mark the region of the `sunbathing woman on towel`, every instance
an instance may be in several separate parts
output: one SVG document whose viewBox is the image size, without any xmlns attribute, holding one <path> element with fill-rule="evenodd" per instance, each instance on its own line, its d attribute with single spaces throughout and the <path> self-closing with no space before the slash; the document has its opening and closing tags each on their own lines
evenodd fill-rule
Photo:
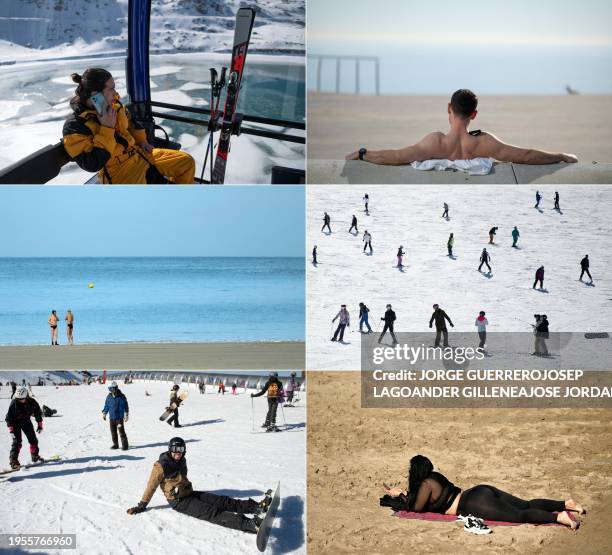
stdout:
<svg viewBox="0 0 612 555">
<path fill-rule="evenodd" d="M 489 485 L 478 485 L 463 491 L 450 482 L 445 476 L 433 470 L 433 465 L 429 459 L 420 455 L 411 458 L 408 480 L 408 491 L 404 491 L 399 487 L 385 488 L 391 497 L 400 497 L 406 501 L 407 510 L 417 512 L 432 512 L 450 515 L 474 516 L 489 520 L 523 523 L 559 523 L 574 529 L 578 527 L 579 523 L 570 518 L 568 510 L 582 515 L 586 512 L 582 506 L 574 500 L 560 501 L 544 499 L 523 500 Z"/>
<path fill-rule="evenodd" d="M 478 98 L 471 90 L 461 89 L 454 93 L 448 106 L 450 129 L 448 133 L 436 132 L 429 133 L 418 143 L 399 149 L 382 150 L 374 151 L 363 148 L 346 156 L 347 160 L 361 160 L 380 165 L 406 165 L 416 161 L 420 162 L 433 159 L 464 160 L 480 157 L 491 158 L 503 162 L 538 165 L 562 162 L 573 163 L 578 161 L 574 154 L 552 153 L 540 150 L 523 148 L 503 143 L 493 134 L 478 130 L 469 132 L 469 124 L 476 118 L 477 112 Z"/>
</svg>

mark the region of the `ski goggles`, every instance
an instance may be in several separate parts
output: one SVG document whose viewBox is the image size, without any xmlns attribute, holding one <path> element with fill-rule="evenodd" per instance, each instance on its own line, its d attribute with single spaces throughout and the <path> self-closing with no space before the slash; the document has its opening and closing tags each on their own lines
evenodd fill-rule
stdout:
<svg viewBox="0 0 612 555">
<path fill-rule="evenodd" d="M 186 451 L 186 446 L 182 445 L 174 445 L 176 446 L 171 446 L 169 450 L 173 453 L 185 453 Z"/>
</svg>

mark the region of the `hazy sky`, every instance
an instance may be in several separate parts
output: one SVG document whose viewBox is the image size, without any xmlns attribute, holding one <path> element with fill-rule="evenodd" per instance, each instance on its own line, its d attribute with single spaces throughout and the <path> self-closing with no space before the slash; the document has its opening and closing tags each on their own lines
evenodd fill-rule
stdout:
<svg viewBox="0 0 612 555">
<path fill-rule="evenodd" d="M 428 42 L 458 44 L 482 43 L 493 44 L 541 44 L 612 45 L 612 3 L 608 0 L 441 0 L 418 1 L 410 0 L 384 0 L 376 2 L 369 0 L 307 0 L 307 31 L 308 47 L 315 52 L 320 41 L 339 40 L 354 42 L 400 41 L 405 42 Z"/>
<path fill-rule="evenodd" d="M 208 187 L 57 187 L 53 186 L 29 187 L 10 186 L 0 188 L 0 256 L 304 256 L 304 187 L 244 187 L 230 186 Z"/>
</svg>

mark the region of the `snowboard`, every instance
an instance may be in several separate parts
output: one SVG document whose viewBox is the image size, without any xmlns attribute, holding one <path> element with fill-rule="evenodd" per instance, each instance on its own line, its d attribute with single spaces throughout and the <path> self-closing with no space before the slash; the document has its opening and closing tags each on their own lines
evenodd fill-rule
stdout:
<svg viewBox="0 0 612 555">
<path fill-rule="evenodd" d="M 162 414 L 159 418 L 160 421 L 165 421 L 173 412 L 178 406 L 176 403 L 172 403 Z M 184 402 L 188 397 L 188 391 L 182 389 L 178 394 L 179 399 Z"/>
<path fill-rule="evenodd" d="M 262 521 L 257 534 L 256 541 L 257 547 L 260 552 L 264 552 L 266 548 L 270 533 L 271 528 L 280 502 L 280 482 L 278 482 L 272 500 L 263 520 Z"/>
<path fill-rule="evenodd" d="M 13 469 L 11 468 L 0 470 L 0 475 L 4 475 L 21 470 L 26 470 L 33 467 L 42 465 L 48 462 L 58 461 L 61 460 L 60 455 L 54 455 L 38 462 L 35 462 L 22 465 L 17 469 Z"/>
</svg>

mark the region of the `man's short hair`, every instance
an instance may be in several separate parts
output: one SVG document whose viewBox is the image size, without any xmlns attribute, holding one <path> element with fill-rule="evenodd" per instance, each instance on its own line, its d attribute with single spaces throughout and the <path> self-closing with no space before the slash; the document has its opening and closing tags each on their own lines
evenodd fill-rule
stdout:
<svg viewBox="0 0 612 555">
<path fill-rule="evenodd" d="M 464 118 L 468 118 L 476 111 L 478 103 L 478 98 L 475 93 L 468 89 L 460 89 L 453 93 L 451 100 L 451 107 L 454 113 L 459 116 Z"/>
</svg>

